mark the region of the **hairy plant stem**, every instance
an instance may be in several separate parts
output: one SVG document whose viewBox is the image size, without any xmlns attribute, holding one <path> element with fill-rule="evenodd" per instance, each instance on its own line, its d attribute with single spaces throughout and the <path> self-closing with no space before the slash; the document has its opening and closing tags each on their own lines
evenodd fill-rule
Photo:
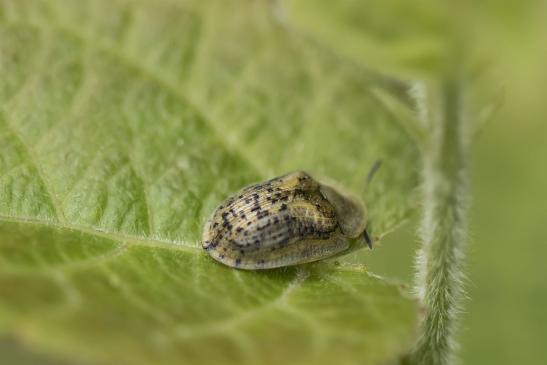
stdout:
<svg viewBox="0 0 547 365">
<path fill-rule="evenodd" d="M 425 310 L 420 336 L 414 351 L 409 358 L 411 364 L 444 365 L 453 363 L 456 346 L 455 334 L 457 327 L 457 318 L 463 293 L 463 268 L 464 254 L 463 249 L 467 236 L 467 228 L 466 217 L 469 198 L 468 183 L 468 141 L 461 83 L 458 78 L 450 77 L 443 82 L 438 93 L 440 100 L 428 103 L 429 113 L 430 142 L 423 150 L 423 169 L 422 173 L 424 209 L 420 232 L 421 246 L 416 259 L 417 272 L 415 280 L 417 293 L 424 306 Z"/>
</svg>

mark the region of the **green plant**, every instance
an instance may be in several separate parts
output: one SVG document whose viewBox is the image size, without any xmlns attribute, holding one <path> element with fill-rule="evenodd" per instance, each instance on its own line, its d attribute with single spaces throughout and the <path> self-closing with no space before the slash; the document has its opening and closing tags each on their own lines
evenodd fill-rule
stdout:
<svg viewBox="0 0 547 365">
<path fill-rule="evenodd" d="M 440 98 L 428 114 L 431 121 L 428 125 L 431 137 L 423 154 L 423 183 L 424 209 L 421 228 L 421 236 L 422 246 L 417 255 L 416 270 L 416 290 L 426 310 L 421 332 L 415 351 L 411 356 L 411 362 L 417 364 L 452 364 L 457 345 L 455 333 L 463 288 L 463 266 L 464 257 L 463 246 L 466 240 L 466 222 L 468 198 L 468 151 L 469 145 L 463 111 L 462 81 L 458 79 L 448 79 L 442 84 L 438 94 Z"/>
</svg>

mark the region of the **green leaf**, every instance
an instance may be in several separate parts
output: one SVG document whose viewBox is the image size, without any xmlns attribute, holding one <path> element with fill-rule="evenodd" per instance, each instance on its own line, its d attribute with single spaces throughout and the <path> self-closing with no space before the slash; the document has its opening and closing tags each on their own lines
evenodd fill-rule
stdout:
<svg viewBox="0 0 547 365">
<path fill-rule="evenodd" d="M 395 228 L 412 212 L 415 202 L 417 147 L 375 96 L 374 89 L 398 84 L 344 61 L 277 21 L 267 2 L 186 1 L 40 1 L 0 0 L 0 333 L 17 338 L 30 349 L 77 361 L 101 364 L 219 364 L 383 363 L 404 353 L 414 338 L 416 305 L 395 286 L 367 272 L 363 265 L 324 263 L 264 272 L 240 272 L 215 263 L 199 248 L 202 225 L 217 203 L 247 184 L 301 168 L 320 178 L 328 178 L 361 195 L 367 202 L 373 233 L 379 237 Z M 378 158 L 385 162 L 369 189 L 363 187 L 367 171 Z"/>
</svg>

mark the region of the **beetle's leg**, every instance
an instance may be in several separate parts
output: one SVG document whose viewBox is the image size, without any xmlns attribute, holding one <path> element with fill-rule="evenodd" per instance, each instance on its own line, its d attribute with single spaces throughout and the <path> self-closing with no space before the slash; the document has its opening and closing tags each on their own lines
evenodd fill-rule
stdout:
<svg viewBox="0 0 547 365">
<path fill-rule="evenodd" d="M 364 232 L 364 239 L 370 249 L 372 249 L 372 241 L 370 237 L 367 229 L 365 229 Z"/>
</svg>

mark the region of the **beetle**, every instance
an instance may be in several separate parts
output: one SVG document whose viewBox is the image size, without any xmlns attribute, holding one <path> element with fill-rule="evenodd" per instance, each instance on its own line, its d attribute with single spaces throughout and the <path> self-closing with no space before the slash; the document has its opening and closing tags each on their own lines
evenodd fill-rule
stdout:
<svg viewBox="0 0 547 365">
<path fill-rule="evenodd" d="M 367 230 L 367 216 L 365 207 L 355 199 L 339 192 L 337 189 L 317 181 L 304 171 L 296 171 L 267 181 L 249 186 L 229 198 L 216 208 L 204 226 L 202 242 L 203 247 L 212 258 L 228 266 L 248 270 L 269 269 L 311 262 L 346 253 L 358 247 L 357 243 L 349 244 L 360 235 L 371 249 L 372 243 Z"/>
</svg>

